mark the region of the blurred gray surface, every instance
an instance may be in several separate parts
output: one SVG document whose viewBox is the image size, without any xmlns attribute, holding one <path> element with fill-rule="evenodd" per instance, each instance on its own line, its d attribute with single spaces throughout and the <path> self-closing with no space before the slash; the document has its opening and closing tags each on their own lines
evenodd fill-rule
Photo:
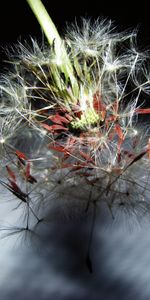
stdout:
<svg viewBox="0 0 150 300">
<path fill-rule="evenodd" d="M 123 224 L 122 220 L 116 222 L 111 219 L 110 215 L 102 212 L 97 217 L 91 249 L 91 254 L 93 269 L 92 275 L 88 270 L 85 260 L 88 242 L 90 227 L 90 219 L 84 218 L 77 220 L 62 220 L 53 221 L 48 224 L 39 224 L 37 231 L 40 239 L 35 235 L 28 235 L 24 232 L 0 240 L 0 300 L 11 300 L 9 299 L 22 300 L 32 299 L 45 300 L 53 299 L 60 300 L 106 300 L 131 300 L 135 299 L 140 300 L 150 300 L 150 243 L 149 222 L 139 225 L 136 222 L 130 226 Z M 0 213 L 1 225 L 7 223 L 9 218 L 6 209 L 6 203 L 1 202 Z"/>
</svg>

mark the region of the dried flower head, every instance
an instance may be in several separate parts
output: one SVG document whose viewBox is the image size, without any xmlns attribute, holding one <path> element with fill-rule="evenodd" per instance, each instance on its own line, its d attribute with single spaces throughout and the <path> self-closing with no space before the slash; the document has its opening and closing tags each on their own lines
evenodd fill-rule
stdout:
<svg viewBox="0 0 150 300">
<path fill-rule="evenodd" d="M 88 212 L 92 207 L 97 208 L 103 201 L 108 206 L 113 217 L 120 211 L 140 217 L 150 212 L 150 167 L 150 135 L 148 125 L 140 121 L 139 115 L 148 115 L 150 111 L 147 101 L 150 89 L 149 62 L 148 54 L 139 52 L 134 42 L 136 35 L 135 31 L 127 33 L 117 33 L 110 21 L 97 19 L 94 24 L 89 20 L 84 19 L 80 28 L 76 25 L 67 29 L 66 37 L 60 38 L 49 16 L 43 17 L 42 13 L 47 14 L 41 2 L 28 0 L 31 7 L 37 16 L 50 44 L 40 46 L 33 38 L 31 47 L 20 44 L 10 58 L 13 68 L 9 74 L 2 77 L 0 86 L 1 90 L 0 120 L 1 126 L 0 134 L 1 160 L 1 177 L 0 182 L 8 191 L 18 203 L 19 212 L 24 214 L 21 220 L 25 229 L 33 229 L 35 225 L 47 218 L 47 214 L 61 208 L 68 214 Z"/>
</svg>

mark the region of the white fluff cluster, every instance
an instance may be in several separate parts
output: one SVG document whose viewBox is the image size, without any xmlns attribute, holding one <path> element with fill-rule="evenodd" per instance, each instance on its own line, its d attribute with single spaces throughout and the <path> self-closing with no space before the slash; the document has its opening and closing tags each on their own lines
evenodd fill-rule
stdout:
<svg viewBox="0 0 150 300">
<path fill-rule="evenodd" d="M 18 44 L 13 54 L 10 53 L 11 71 L 1 77 L 0 86 L 1 91 L 0 114 L 0 137 L 1 185 L 7 190 L 10 197 L 10 202 L 14 201 L 18 215 L 15 225 L 25 230 L 33 230 L 37 224 L 59 214 L 61 210 L 67 215 L 85 214 L 94 207 L 98 208 L 102 202 L 106 203 L 113 217 L 120 211 L 140 217 L 150 212 L 150 138 L 148 125 L 139 116 L 144 115 L 149 116 L 150 110 L 148 106 L 150 88 L 149 61 L 148 53 L 140 53 L 135 45 L 136 33 L 130 32 L 116 33 L 110 21 L 98 19 L 94 24 L 89 20 L 83 19 L 81 26 L 76 25 L 68 27 L 66 35 L 62 40 L 62 47 L 66 49 L 70 64 L 70 72 L 73 78 L 69 77 L 62 60 L 55 51 L 55 39 L 51 46 L 40 45 L 32 39 L 32 46 Z"/>
</svg>

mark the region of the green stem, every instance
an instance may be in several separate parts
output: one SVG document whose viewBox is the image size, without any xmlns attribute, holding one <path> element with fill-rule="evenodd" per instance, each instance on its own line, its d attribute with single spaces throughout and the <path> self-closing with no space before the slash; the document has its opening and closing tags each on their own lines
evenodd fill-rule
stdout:
<svg viewBox="0 0 150 300">
<path fill-rule="evenodd" d="M 28 3 L 35 15 L 45 34 L 48 40 L 49 44 L 52 44 L 54 39 L 55 40 L 56 40 L 59 45 L 61 44 L 61 39 L 55 26 L 50 17 L 43 4 L 40 0 L 27 0 Z"/>
<path fill-rule="evenodd" d="M 41 0 L 27 0 L 28 3 L 36 17 L 39 23 L 45 34 L 50 45 L 54 42 L 56 58 L 57 59 L 55 60 L 59 62 L 59 66 L 61 70 L 65 75 L 66 79 L 70 79 L 75 98 L 76 97 L 78 97 L 78 92 L 79 88 L 77 82 L 77 81 L 73 73 L 73 69 L 70 61 L 63 43 L 62 39 L 61 39 L 57 30 L 49 15 L 44 6 Z"/>
</svg>

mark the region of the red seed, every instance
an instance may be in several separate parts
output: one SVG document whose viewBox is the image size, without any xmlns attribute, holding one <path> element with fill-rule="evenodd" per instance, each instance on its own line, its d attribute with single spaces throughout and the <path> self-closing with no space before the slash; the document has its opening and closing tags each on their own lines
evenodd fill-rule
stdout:
<svg viewBox="0 0 150 300">
<path fill-rule="evenodd" d="M 135 110 L 138 114 L 150 114 L 150 108 L 140 109 L 139 108 Z"/>
<path fill-rule="evenodd" d="M 54 131 L 61 130 L 65 131 L 63 130 L 68 131 L 68 128 L 65 127 L 60 125 L 52 125 L 50 126 L 44 123 L 45 124 L 42 124 L 43 127 L 49 131 Z"/>
<path fill-rule="evenodd" d="M 53 122 L 58 124 L 61 125 L 64 123 L 64 124 L 68 124 L 69 122 L 69 120 L 64 117 L 59 115 L 60 114 L 55 114 L 57 115 L 52 115 L 47 118 L 49 119 Z"/>
<path fill-rule="evenodd" d="M 6 166 L 7 171 L 10 178 L 15 182 L 16 182 L 16 176 L 14 172 L 13 172 L 9 166 Z"/>
<path fill-rule="evenodd" d="M 27 160 L 28 159 L 24 153 L 19 151 L 20 150 L 16 150 L 15 153 L 16 154 L 18 158 L 25 160 Z"/>
</svg>

